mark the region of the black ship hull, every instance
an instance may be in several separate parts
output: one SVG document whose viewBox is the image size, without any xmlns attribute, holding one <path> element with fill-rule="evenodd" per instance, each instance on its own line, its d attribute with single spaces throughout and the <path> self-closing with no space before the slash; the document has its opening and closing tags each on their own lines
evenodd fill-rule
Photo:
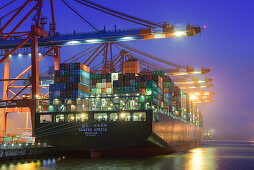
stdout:
<svg viewBox="0 0 254 170">
<path fill-rule="evenodd" d="M 140 149 L 144 151 L 149 150 L 161 152 L 164 151 L 173 152 L 198 146 L 201 138 L 202 129 L 193 125 L 186 123 L 167 115 L 159 113 L 158 116 L 158 121 L 153 121 L 153 115 L 152 111 L 146 110 L 146 121 L 103 121 L 97 122 L 89 118 L 89 122 L 76 122 L 54 123 L 40 123 L 39 117 L 36 117 L 35 135 L 40 141 L 56 147 L 57 149 L 64 150 L 75 150 L 98 151 L 109 151 L 136 150 Z M 90 116 L 94 114 L 94 112 L 89 112 Z M 128 111 L 132 114 L 136 111 Z"/>
</svg>

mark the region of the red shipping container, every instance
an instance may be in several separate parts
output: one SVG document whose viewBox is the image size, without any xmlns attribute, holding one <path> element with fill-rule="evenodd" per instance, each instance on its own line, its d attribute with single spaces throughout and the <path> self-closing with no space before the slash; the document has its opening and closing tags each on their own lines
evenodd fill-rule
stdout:
<svg viewBox="0 0 254 170">
<path fill-rule="evenodd" d="M 141 88 L 145 88 L 145 82 L 141 82 Z"/>
<path fill-rule="evenodd" d="M 147 75 L 146 79 L 148 80 L 152 80 L 152 76 L 151 75 Z"/>
<path fill-rule="evenodd" d="M 145 94 L 145 88 L 140 88 L 139 91 L 139 93 L 144 94 Z"/>
<path fill-rule="evenodd" d="M 70 64 L 68 63 L 66 63 L 64 67 L 65 67 L 65 70 L 68 70 L 70 68 Z"/>
</svg>

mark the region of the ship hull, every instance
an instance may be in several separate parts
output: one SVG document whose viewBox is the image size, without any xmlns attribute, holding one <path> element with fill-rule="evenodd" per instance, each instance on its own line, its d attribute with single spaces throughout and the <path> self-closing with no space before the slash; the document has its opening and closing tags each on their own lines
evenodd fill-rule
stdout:
<svg viewBox="0 0 254 170">
<path fill-rule="evenodd" d="M 162 154 L 164 150 L 166 153 L 170 152 L 174 152 L 194 147 L 199 145 L 202 129 L 193 125 L 181 121 L 169 116 L 160 113 L 158 114 L 159 120 L 157 121 L 153 121 L 153 115 L 152 111 L 146 111 L 146 121 L 117 121 L 97 122 L 93 121 L 89 123 L 77 122 L 43 124 L 39 122 L 39 117 L 36 118 L 36 122 L 35 135 L 39 140 L 55 147 L 60 150 L 75 150 L 98 151 L 103 151 L 107 152 L 114 151 L 118 151 L 124 153 L 127 151 L 141 152 L 145 154 L 147 153 L 145 151 L 157 152 Z"/>
</svg>

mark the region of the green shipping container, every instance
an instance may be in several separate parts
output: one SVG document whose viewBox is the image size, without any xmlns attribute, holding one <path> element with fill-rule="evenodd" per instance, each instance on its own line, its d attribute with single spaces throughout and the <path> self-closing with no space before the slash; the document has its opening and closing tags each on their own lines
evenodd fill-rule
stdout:
<svg viewBox="0 0 254 170">
<path fill-rule="evenodd" d="M 163 71 L 158 71 L 160 72 L 159 75 L 162 76 L 167 76 L 165 72 Z"/>
<path fill-rule="evenodd" d="M 70 74 L 69 70 L 65 70 L 64 72 L 64 76 L 69 76 Z"/>
<path fill-rule="evenodd" d="M 95 74 L 97 75 L 96 78 L 97 79 L 101 79 L 101 74 Z"/>
<path fill-rule="evenodd" d="M 91 93 L 94 94 L 96 94 L 96 88 L 92 88 L 94 89 L 91 89 Z"/>
<path fill-rule="evenodd" d="M 139 93 L 139 91 L 140 87 L 136 88 L 138 87 L 135 88 L 135 93 Z"/>
<path fill-rule="evenodd" d="M 96 79 L 96 75 L 95 74 L 91 74 L 90 77 L 92 79 Z"/>
<path fill-rule="evenodd" d="M 139 103 L 138 108 L 138 109 L 143 110 L 141 109 L 145 109 L 145 104 L 143 103 Z"/>
<path fill-rule="evenodd" d="M 51 104 L 48 108 L 49 113 L 50 112 L 53 112 L 54 110 L 54 108 Z"/>
<path fill-rule="evenodd" d="M 140 96 L 139 98 L 139 102 L 140 102 L 144 103 L 145 101 L 145 96 Z"/>
<path fill-rule="evenodd" d="M 163 86 L 165 87 L 169 87 L 170 86 L 170 82 L 163 82 Z"/>
<path fill-rule="evenodd" d="M 152 89 L 150 88 L 146 88 L 146 95 L 152 95 Z"/>
<path fill-rule="evenodd" d="M 118 92 L 120 93 L 124 93 L 125 92 L 125 88 L 123 87 L 118 87 Z"/>
<path fill-rule="evenodd" d="M 12 141 L 12 137 L 6 137 L 5 140 L 7 142 L 11 142 Z"/>
<path fill-rule="evenodd" d="M 141 82 L 135 82 L 135 86 L 136 88 L 140 88 L 141 86 Z"/>
<path fill-rule="evenodd" d="M 153 74 L 155 75 L 159 75 L 160 73 L 160 71 L 154 71 Z"/>
</svg>

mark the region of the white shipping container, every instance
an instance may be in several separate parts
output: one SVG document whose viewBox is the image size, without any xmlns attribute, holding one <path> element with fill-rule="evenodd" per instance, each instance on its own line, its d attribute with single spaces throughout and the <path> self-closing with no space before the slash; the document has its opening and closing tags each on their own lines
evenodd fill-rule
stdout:
<svg viewBox="0 0 254 170">
<path fill-rule="evenodd" d="M 112 72 L 111 77 L 112 82 L 114 80 L 118 80 L 118 73 L 113 73 Z"/>
<path fill-rule="evenodd" d="M 101 85 L 103 83 L 96 83 L 96 87 L 97 89 L 101 89 L 102 88 Z"/>
<path fill-rule="evenodd" d="M 105 83 L 101 83 L 101 88 L 106 88 L 106 81 Z"/>
<path fill-rule="evenodd" d="M 135 107 L 135 100 L 130 100 L 130 105 L 131 107 Z"/>
<path fill-rule="evenodd" d="M 113 92 L 112 88 L 106 88 L 106 93 L 108 94 L 112 94 L 112 90 Z"/>
<path fill-rule="evenodd" d="M 100 95 L 101 93 L 101 89 L 97 89 L 96 92 L 97 95 Z"/>
</svg>

